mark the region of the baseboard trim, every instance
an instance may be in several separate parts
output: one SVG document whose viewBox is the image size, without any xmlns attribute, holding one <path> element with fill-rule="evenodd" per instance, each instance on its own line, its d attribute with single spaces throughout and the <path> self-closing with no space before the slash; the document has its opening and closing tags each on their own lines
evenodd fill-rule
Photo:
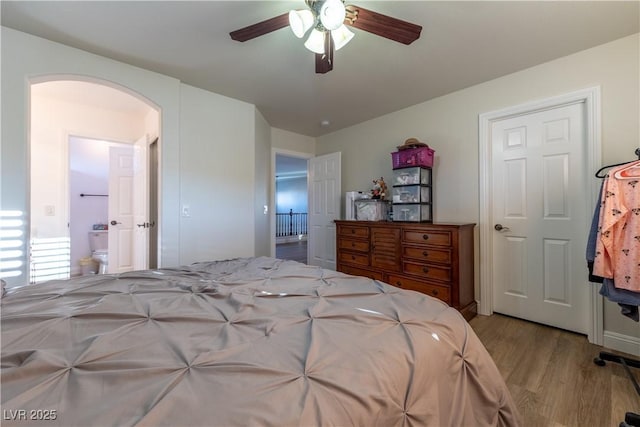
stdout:
<svg viewBox="0 0 640 427">
<path fill-rule="evenodd" d="M 604 341 L 603 346 L 607 348 L 627 353 L 636 356 L 640 356 L 640 338 L 638 338 L 609 331 L 604 330 Z"/>
</svg>

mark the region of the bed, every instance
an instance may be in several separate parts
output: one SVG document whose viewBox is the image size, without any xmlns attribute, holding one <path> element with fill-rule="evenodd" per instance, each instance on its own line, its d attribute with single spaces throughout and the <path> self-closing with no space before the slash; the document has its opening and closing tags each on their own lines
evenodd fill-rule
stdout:
<svg viewBox="0 0 640 427">
<path fill-rule="evenodd" d="M 295 262 L 263 257 L 192 264 L 184 267 L 82 277 L 10 289 L 2 299 L 1 368 L 3 426 L 326 426 L 516 426 L 520 417 L 499 371 L 471 328 L 459 313 L 438 300 L 416 292 L 402 290 L 380 282 Z"/>
</svg>

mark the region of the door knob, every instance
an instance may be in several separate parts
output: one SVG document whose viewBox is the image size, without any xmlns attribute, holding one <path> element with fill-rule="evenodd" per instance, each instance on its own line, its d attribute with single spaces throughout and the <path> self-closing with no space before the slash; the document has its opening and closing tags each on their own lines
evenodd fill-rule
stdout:
<svg viewBox="0 0 640 427">
<path fill-rule="evenodd" d="M 495 230 L 498 231 L 509 231 L 511 230 L 507 227 L 505 227 L 500 224 L 496 224 L 494 227 Z"/>
<path fill-rule="evenodd" d="M 120 224 L 122 223 L 114 220 L 113 220 L 109 222 L 111 223 L 110 224 L 113 226 L 118 225 L 116 224 Z"/>
</svg>

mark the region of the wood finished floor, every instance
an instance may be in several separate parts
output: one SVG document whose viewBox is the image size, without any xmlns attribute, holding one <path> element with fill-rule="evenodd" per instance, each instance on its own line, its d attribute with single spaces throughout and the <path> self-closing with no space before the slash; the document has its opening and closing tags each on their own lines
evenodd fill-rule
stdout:
<svg viewBox="0 0 640 427">
<path fill-rule="evenodd" d="M 570 426 L 591 427 L 618 427 L 627 412 L 640 413 L 640 398 L 621 365 L 609 362 L 603 368 L 594 364 L 593 359 L 602 351 L 616 352 L 588 343 L 586 336 L 505 316 L 495 314 L 491 316 L 478 316 L 471 320 L 470 324 L 493 358 L 504 378 L 520 411 L 524 427 Z M 640 380 L 640 369 L 630 368 L 636 378 Z M 630 357 L 634 356 L 618 353 Z"/>
<path fill-rule="evenodd" d="M 307 264 L 307 240 L 302 240 L 288 243 L 280 243 L 276 245 L 276 258 L 288 260 L 292 260 Z"/>
</svg>

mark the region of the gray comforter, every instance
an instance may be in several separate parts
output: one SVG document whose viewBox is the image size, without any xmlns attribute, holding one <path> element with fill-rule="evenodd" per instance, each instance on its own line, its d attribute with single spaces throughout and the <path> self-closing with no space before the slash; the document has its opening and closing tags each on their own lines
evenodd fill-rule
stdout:
<svg viewBox="0 0 640 427">
<path fill-rule="evenodd" d="M 416 292 L 401 290 L 377 281 L 272 258 L 251 258 L 196 264 L 187 267 L 85 277 L 11 289 L 2 300 L 1 367 L 3 426 L 368 426 L 517 426 L 518 414 L 498 369 L 468 324 L 458 312 L 438 300 Z"/>
</svg>

